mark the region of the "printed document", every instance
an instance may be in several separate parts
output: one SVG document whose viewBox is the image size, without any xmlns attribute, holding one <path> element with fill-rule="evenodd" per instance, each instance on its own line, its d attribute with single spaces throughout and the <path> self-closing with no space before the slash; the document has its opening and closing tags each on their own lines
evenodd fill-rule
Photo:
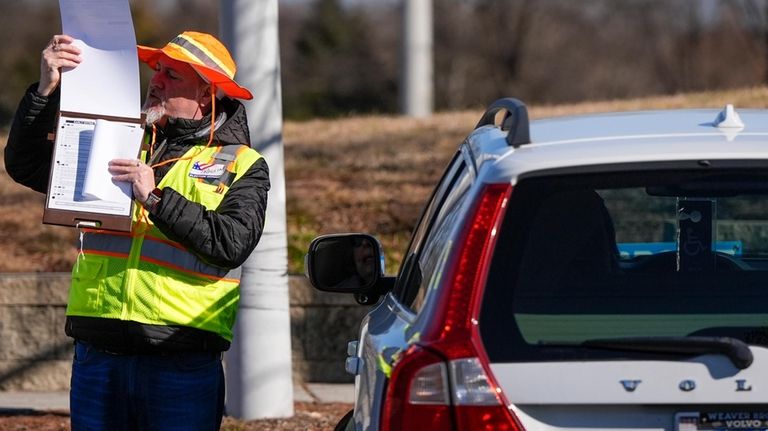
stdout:
<svg viewBox="0 0 768 431">
<path fill-rule="evenodd" d="M 56 140 L 46 207 L 44 222 L 69 225 L 75 218 L 69 216 L 67 212 L 92 214 L 82 218 L 103 226 L 102 220 L 111 218 L 92 215 L 124 216 L 130 220 L 133 198 L 130 183 L 115 183 L 108 169 L 108 162 L 113 159 L 136 159 L 139 154 L 143 133 L 141 125 L 139 71 L 135 36 L 128 0 L 59 0 L 63 32 L 73 37 L 82 51 L 82 62 L 76 67 L 62 72 L 60 114 L 56 130 Z"/>
<path fill-rule="evenodd" d="M 138 156 L 143 130 L 139 124 L 107 121 L 100 119 L 61 117 L 57 129 L 57 144 L 54 163 L 51 173 L 51 184 L 48 195 L 48 208 L 62 210 L 80 211 L 114 215 L 129 216 L 132 202 L 132 190 L 129 183 L 114 182 L 108 170 L 108 161 L 117 158 L 132 159 Z"/>
<path fill-rule="evenodd" d="M 118 158 L 123 159 L 133 159 L 137 157 L 142 136 L 144 130 L 137 124 L 127 124 L 98 119 L 96 121 L 87 162 L 82 194 L 83 198 L 90 200 L 100 200 L 116 202 L 124 201 L 129 205 L 132 198 L 132 185 L 126 182 L 104 181 L 101 178 L 112 176 L 108 171 L 108 164 L 110 160 Z M 121 142 L 120 146 L 114 146 L 115 142 Z"/>
</svg>

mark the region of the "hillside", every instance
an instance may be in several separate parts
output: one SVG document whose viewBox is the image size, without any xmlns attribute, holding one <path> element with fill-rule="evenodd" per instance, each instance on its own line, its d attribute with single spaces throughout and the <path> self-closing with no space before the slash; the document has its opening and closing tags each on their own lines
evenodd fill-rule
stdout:
<svg viewBox="0 0 768 431">
<path fill-rule="evenodd" d="M 388 272 L 394 272 L 401 253 L 405 249 L 411 229 L 427 196 L 458 145 L 477 122 L 483 112 L 479 110 L 438 114 L 428 119 L 414 119 L 399 117 L 352 117 L 334 120 L 316 120 L 304 122 L 286 122 L 284 131 L 289 247 L 289 272 L 303 272 L 303 254 L 311 238 L 322 233 L 356 231 L 374 233 L 382 242 L 387 252 Z M 40 224 L 44 197 L 16 184 L 0 168 L 0 233 L 4 239 L 0 251 L 0 272 L 69 271 L 77 252 L 77 233 L 74 229 Z M 541 107 L 531 107 L 530 115 L 533 119 L 567 114 L 642 109 L 664 109 L 686 107 L 721 107 L 730 102 L 738 108 L 764 108 L 768 103 L 768 87 L 628 100 Z"/>
</svg>

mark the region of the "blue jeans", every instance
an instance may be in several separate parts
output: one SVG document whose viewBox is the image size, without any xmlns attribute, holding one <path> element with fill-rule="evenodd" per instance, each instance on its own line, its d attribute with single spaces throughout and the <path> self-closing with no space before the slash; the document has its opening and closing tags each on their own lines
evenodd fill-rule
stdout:
<svg viewBox="0 0 768 431">
<path fill-rule="evenodd" d="M 71 422 L 73 431 L 135 431 L 141 430 L 184 431 L 210 431 L 219 429 L 223 413 L 225 386 L 220 353 L 177 353 L 166 355 L 117 355 L 100 351 L 85 343 L 76 341 L 72 372 L 70 399 Z"/>
</svg>

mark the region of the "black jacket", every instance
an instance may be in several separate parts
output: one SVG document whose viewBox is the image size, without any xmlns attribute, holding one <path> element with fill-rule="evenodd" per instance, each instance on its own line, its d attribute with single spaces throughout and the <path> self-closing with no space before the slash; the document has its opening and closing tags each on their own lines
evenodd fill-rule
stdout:
<svg viewBox="0 0 768 431">
<path fill-rule="evenodd" d="M 267 200 L 267 193 L 270 187 L 268 167 L 264 159 L 259 159 L 241 178 L 234 182 L 215 211 L 206 210 L 201 204 L 190 201 L 172 189 L 164 188 L 162 201 L 152 209 L 149 216 L 155 225 L 168 237 L 180 243 L 209 263 L 229 269 L 240 266 L 249 256 L 259 241 L 263 229 Z M 47 135 L 54 130 L 60 95 L 59 89 L 47 98 L 36 93 L 35 83 L 26 92 L 17 109 L 5 151 L 5 164 L 7 172 L 17 182 L 45 194 L 48 186 L 53 146 Z M 196 332 L 204 332 L 188 328 L 158 327 L 118 321 L 106 322 L 102 319 L 68 317 L 67 322 L 67 334 L 97 344 L 104 344 L 114 337 L 130 338 L 130 346 L 146 344 L 157 345 L 172 340 L 195 344 Z M 210 116 L 200 121 L 171 119 L 163 130 L 158 130 L 152 164 L 181 156 L 194 144 L 207 142 L 210 129 Z M 244 106 L 240 102 L 224 97 L 216 103 L 217 116 L 213 145 L 249 144 L 249 134 Z M 173 164 L 155 168 L 155 183 L 159 182 Z M 108 346 L 109 350 L 124 350 L 121 346 Z M 203 348 L 210 351 L 210 342 L 205 342 Z M 226 349 L 227 343 L 214 349 Z M 209 334 L 199 334 L 205 339 Z"/>
</svg>

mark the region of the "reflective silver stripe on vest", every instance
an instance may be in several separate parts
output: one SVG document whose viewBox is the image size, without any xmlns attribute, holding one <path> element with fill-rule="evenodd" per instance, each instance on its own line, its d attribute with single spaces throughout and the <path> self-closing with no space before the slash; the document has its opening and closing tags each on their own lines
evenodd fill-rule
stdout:
<svg viewBox="0 0 768 431">
<path fill-rule="evenodd" d="M 112 254 L 122 254 L 127 256 L 130 252 L 132 242 L 132 238 L 127 236 L 123 237 L 121 236 L 87 232 L 83 236 L 83 241 L 82 246 L 84 251 L 97 251 L 106 252 Z"/>
<path fill-rule="evenodd" d="M 241 267 L 230 270 L 206 264 L 193 254 L 189 252 L 166 243 L 145 237 L 143 242 L 141 256 L 155 263 L 172 269 L 177 268 L 181 270 L 205 275 L 213 277 L 240 280 Z M 106 234 L 84 234 L 83 248 L 85 251 L 104 252 L 111 254 L 122 254 L 126 256 L 130 253 L 132 238 Z"/>
<path fill-rule="evenodd" d="M 163 265 L 167 265 L 171 267 L 175 267 L 194 272 L 221 278 L 232 278 L 239 279 L 239 268 L 231 270 L 210 265 L 203 262 L 193 254 L 186 251 L 165 243 L 153 240 L 149 238 L 145 238 L 142 248 L 142 257 L 152 259 Z"/>
<path fill-rule="evenodd" d="M 223 161 L 228 162 L 235 161 L 237 153 L 241 146 L 242 145 L 227 145 L 220 147 L 218 152 L 214 155 L 214 159 Z"/>
<path fill-rule="evenodd" d="M 232 145 L 220 146 L 217 152 L 213 156 L 214 160 L 226 163 L 225 169 L 220 177 L 216 178 L 204 178 L 203 180 L 205 183 L 217 186 L 223 183 L 225 186 L 229 187 L 234 181 L 234 179 L 237 174 L 236 172 L 232 172 L 227 169 L 228 165 L 236 159 L 238 153 L 243 147 L 247 148 L 247 146 L 240 144 L 242 145 Z"/>
</svg>

